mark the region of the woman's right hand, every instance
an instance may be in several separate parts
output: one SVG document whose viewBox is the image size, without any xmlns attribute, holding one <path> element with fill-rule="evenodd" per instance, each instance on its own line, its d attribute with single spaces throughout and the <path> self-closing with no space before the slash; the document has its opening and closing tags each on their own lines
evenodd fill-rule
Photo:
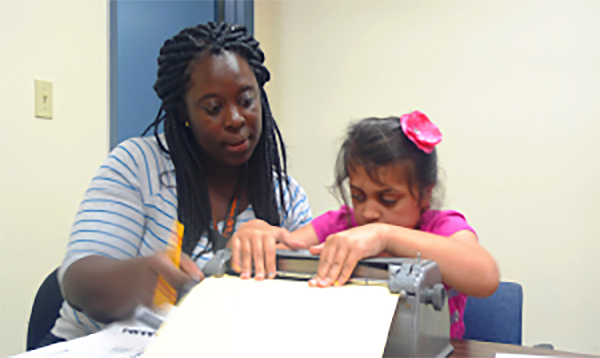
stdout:
<svg viewBox="0 0 600 358">
<path fill-rule="evenodd" d="M 276 249 L 281 248 L 282 244 L 291 249 L 300 249 L 309 247 L 306 244 L 293 238 L 289 231 L 283 228 L 272 226 L 263 220 L 255 219 L 241 225 L 232 236 L 229 241 L 227 247 L 231 248 L 231 267 L 238 273 L 242 279 L 247 279 L 251 277 L 252 269 L 254 265 L 255 280 L 261 280 L 265 278 L 274 278 L 276 275 Z"/>
<path fill-rule="evenodd" d="M 203 274 L 190 257 L 182 253 L 180 269 L 174 265 L 164 252 L 160 252 L 148 257 L 142 257 L 125 260 L 116 260 L 100 256 L 87 256 L 71 264 L 63 276 L 63 285 L 65 298 L 71 306 L 84 312 L 91 318 L 101 322 L 110 322 L 122 319 L 130 316 L 139 304 L 151 307 L 159 274 L 176 290 L 186 283 L 192 280 L 203 280 Z"/>
<path fill-rule="evenodd" d="M 188 255 L 181 253 L 180 268 L 177 268 L 164 252 L 159 252 L 154 255 L 149 257 L 143 258 L 144 263 L 140 267 L 141 272 L 139 276 L 139 280 L 140 288 L 133 290 L 138 294 L 135 300 L 137 303 L 148 307 L 152 306 L 155 291 L 158 278 L 160 276 L 172 287 L 178 291 L 182 286 L 191 281 L 201 281 L 204 277 L 202 272 Z"/>
</svg>

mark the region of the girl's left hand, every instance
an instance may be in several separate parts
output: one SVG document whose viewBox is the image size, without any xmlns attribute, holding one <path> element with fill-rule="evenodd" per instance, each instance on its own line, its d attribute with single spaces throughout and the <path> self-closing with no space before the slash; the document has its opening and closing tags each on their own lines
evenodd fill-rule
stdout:
<svg viewBox="0 0 600 358">
<path fill-rule="evenodd" d="M 318 270 L 317 275 L 308 282 L 310 286 L 327 287 L 333 285 L 343 285 L 350 277 L 359 260 L 368 257 L 375 256 L 386 250 L 386 243 L 380 231 L 384 229 L 380 224 L 369 224 L 337 233 L 329 236 L 324 243 L 310 248 L 310 252 L 314 255 L 320 255 Z"/>
</svg>

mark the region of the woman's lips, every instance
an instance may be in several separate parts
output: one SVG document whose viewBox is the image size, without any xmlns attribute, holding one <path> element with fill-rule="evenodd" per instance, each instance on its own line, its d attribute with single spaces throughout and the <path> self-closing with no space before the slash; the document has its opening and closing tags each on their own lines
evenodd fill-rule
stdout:
<svg viewBox="0 0 600 358">
<path fill-rule="evenodd" d="M 247 150 L 249 146 L 249 140 L 247 139 L 242 140 L 242 141 L 234 143 L 226 143 L 226 147 L 228 151 L 235 153 L 238 153 L 243 152 Z"/>
</svg>

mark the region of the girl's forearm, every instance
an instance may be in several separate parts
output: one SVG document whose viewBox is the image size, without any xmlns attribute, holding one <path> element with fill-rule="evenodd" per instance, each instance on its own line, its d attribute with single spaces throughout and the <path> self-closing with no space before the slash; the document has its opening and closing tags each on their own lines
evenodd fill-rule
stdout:
<svg viewBox="0 0 600 358">
<path fill-rule="evenodd" d="M 306 247 L 314 246 L 319 244 L 319 240 L 316 232 L 312 224 L 310 223 L 306 225 L 292 232 L 291 231 L 291 236 L 294 241 L 300 242 L 306 245 Z"/>
<path fill-rule="evenodd" d="M 491 295 L 497 288 L 499 281 L 499 272 L 496 262 L 486 249 L 481 246 L 472 232 L 468 231 L 460 231 L 449 237 L 445 237 L 425 232 L 384 224 L 371 224 L 378 225 L 377 229 L 385 242 L 386 250 L 394 256 L 407 257 L 416 257 L 418 252 L 425 259 L 430 259 L 436 262 L 440 268 L 444 283 L 465 294 L 475 296 L 483 297 Z"/>
</svg>

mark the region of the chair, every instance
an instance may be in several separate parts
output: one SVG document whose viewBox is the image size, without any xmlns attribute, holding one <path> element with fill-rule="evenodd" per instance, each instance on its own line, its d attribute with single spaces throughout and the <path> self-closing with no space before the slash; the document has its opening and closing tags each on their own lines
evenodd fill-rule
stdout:
<svg viewBox="0 0 600 358">
<path fill-rule="evenodd" d="M 56 269 L 47 276 L 38 290 L 35 297 L 29 321 L 28 327 L 26 347 L 27 351 L 36 349 L 41 341 L 50 331 L 53 327 L 59 315 L 59 311 L 63 303 L 63 299 L 58 282 L 57 273 L 58 269 Z"/>
<path fill-rule="evenodd" d="M 485 298 L 468 297 L 464 313 L 464 321 L 466 330 L 463 339 L 476 340 L 486 342 L 504 343 L 521 345 L 522 339 L 522 319 L 523 291 L 520 284 L 512 282 L 500 282 L 499 287 L 493 295 Z"/>
</svg>

